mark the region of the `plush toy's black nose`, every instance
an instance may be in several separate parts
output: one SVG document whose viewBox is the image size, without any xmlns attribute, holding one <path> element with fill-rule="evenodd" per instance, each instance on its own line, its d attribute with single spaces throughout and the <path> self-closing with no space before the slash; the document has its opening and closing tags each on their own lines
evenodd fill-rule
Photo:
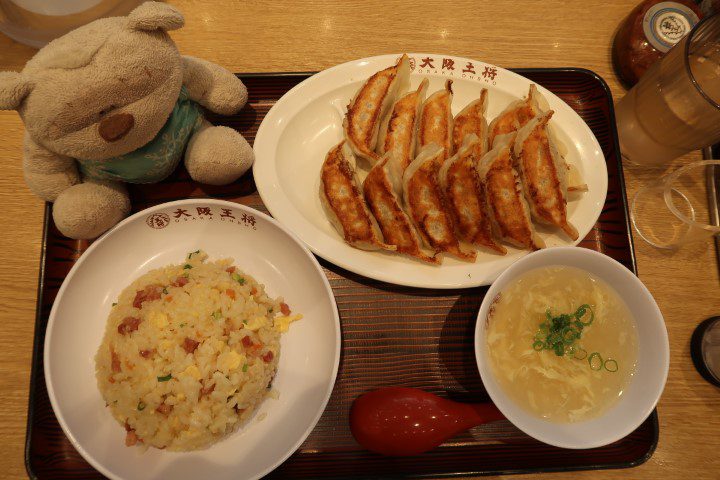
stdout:
<svg viewBox="0 0 720 480">
<path fill-rule="evenodd" d="M 131 114 L 125 113 L 119 113 L 102 119 L 99 124 L 99 134 L 106 142 L 114 142 L 124 137 L 132 128 L 134 124 L 134 118 Z"/>
</svg>

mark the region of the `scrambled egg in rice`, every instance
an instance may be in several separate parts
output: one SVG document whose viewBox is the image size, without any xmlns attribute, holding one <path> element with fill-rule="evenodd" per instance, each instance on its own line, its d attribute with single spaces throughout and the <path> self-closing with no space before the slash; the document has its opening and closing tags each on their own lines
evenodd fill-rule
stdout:
<svg viewBox="0 0 720 480">
<path fill-rule="evenodd" d="M 288 331 L 290 324 L 303 316 L 293 313 L 281 299 L 272 299 L 265 293 L 264 286 L 232 265 L 229 259 L 207 262 L 203 251 L 189 253 L 185 263 L 153 270 L 136 280 L 122 292 L 108 319 L 104 338 L 96 356 L 96 377 L 100 391 L 112 414 L 126 429 L 126 446 L 139 444 L 164 449 L 182 451 L 205 448 L 234 431 L 247 419 L 266 396 L 276 395 L 269 387 L 277 369 L 280 350 L 280 335 Z"/>
</svg>

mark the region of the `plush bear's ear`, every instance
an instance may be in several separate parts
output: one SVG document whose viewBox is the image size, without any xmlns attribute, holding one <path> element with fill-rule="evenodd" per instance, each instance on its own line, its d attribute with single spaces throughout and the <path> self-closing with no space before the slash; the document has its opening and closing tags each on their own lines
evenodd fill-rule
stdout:
<svg viewBox="0 0 720 480">
<path fill-rule="evenodd" d="M 32 89 L 32 84 L 25 79 L 20 73 L 7 71 L 8 72 L 0 72 L 0 110 L 16 110 Z"/>
<path fill-rule="evenodd" d="M 184 18 L 178 10 L 168 4 L 150 1 L 142 4 L 133 10 L 128 16 L 128 24 L 131 29 L 146 31 L 153 31 L 159 29 L 167 31 L 181 28 L 184 24 Z"/>
</svg>

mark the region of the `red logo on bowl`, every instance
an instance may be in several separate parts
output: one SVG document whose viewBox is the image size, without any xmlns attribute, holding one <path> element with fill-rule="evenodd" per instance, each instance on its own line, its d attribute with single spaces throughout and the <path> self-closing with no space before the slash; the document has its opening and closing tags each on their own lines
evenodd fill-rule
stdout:
<svg viewBox="0 0 720 480">
<path fill-rule="evenodd" d="M 156 229 L 161 229 L 166 227 L 170 222 L 170 218 L 167 214 L 163 213 L 156 213 L 148 216 L 146 220 L 146 224 L 150 227 Z"/>
</svg>

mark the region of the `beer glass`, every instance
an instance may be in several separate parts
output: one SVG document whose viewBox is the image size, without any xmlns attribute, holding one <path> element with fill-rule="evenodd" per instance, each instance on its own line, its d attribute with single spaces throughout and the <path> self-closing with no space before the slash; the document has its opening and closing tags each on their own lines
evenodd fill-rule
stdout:
<svg viewBox="0 0 720 480">
<path fill-rule="evenodd" d="M 616 105 L 616 118 L 623 159 L 633 164 L 648 165 L 662 165 L 686 153 L 720 142 L 720 14 L 715 14 L 704 19 L 682 40 L 650 68 L 640 80 Z"/>
</svg>

